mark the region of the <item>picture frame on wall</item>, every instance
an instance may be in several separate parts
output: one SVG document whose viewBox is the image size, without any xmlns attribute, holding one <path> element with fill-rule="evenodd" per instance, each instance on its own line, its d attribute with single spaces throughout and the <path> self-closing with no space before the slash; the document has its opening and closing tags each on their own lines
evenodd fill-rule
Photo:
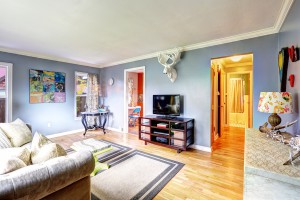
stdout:
<svg viewBox="0 0 300 200">
<path fill-rule="evenodd" d="M 30 69 L 29 72 L 29 83 L 30 103 L 34 104 L 37 103 L 62 103 L 66 102 L 66 96 L 65 83 L 66 73 L 62 72 L 58 72 L 41 70 Z"/>
</svg>

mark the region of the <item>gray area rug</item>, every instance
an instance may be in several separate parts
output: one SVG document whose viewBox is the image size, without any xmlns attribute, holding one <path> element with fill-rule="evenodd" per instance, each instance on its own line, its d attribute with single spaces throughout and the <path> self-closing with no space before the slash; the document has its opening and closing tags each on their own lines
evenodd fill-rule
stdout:
<svg viewBox="0 0 300 200">
<path fill-rule="evenodd" d="M 145 199 L 152 199 L 181 169 L 185 165 L 179 162 L 143 152 L 136 150 L 134 150 L 109 161 L 110 168 L 108 170 L 102 171 L 95 176 L 91 178 L 92 200 L 114 200 Z"/>
<path fill-rule="evenodd" d="M 132 148 L 117 144 L 109 141 L 103 140 L 98 140 L 100 141 L 111 145 L 112 149 L 112 150 L 109 151 L 104 153 L 97 156 L 98 157 L 98 161 L 103 163 L 114 158 L 131 150 L 132 150 Z M 67 149 L 66 152 L 69 153 L 75 150 L 71 149 Z"/>
</svg>

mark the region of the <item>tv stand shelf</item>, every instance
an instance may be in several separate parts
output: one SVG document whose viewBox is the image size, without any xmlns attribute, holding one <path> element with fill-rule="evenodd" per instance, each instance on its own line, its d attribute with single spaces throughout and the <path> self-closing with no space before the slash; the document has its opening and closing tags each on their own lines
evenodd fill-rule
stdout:
<svg viewBox="0 0 300 200">
<path fill-rule="evenodd" d="M 145 141 L 145 146 L 148 143 L 152 143 L 158 145 L 170 148 L 176 149 L 179 154 L 182 150 L 186 150 L 190 145 L 194 143 L 194 119 L 190 118 L 172 117 L 174 118 L 169 119 L 154 115 L 147 115 L 139 118 L 139 139 Z"/>
</svg>

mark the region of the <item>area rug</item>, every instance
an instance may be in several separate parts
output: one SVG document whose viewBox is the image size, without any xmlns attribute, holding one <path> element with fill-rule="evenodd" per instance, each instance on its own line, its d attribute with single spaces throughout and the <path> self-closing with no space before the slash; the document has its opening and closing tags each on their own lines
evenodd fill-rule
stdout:
<svg viewBox="0 0 300 200">
<path fill-rule="evenodd" d="M 114 200 L 145 199 L 152 199 L 181 169 L 185 165 L 179 162 L 161 157 L 146 153 L 137 150 L 133 150 L 114 159 L 108 162 L 110 168 L 97 174 L 97 175 L 91 178 L 92 200 Z"/>
<path fill-rule="evenodd" d="M 102 163 L 112 159 L 131 150 L 132 150 L 132 148 L 117 144 L 109 141 L 103 140 L 98 140 L 100 141 L 111 145 L 112 149 L 112 150 L 109 151 L 104 153 L 97 156 L 98 160 L 98 161 Z M 75 150 L 71 149 L 67 149 L 66 152 L 69 153 Z"/>
</svg>

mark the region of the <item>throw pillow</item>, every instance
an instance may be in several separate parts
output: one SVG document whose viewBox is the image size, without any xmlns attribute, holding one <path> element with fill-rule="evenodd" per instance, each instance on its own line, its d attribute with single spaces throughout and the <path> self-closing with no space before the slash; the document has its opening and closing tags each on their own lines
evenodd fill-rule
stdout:
<svg viewBox="0 0 300 200">
<path fill-rule="evenodd" d="M 8 148 L 12 147 L 12 146 L 9 140 L 4 132 L 0 129 L 0 149 L 4 148 Z"/>
<path fill-rule="evenodd" d="M 0 175 L 5 174 L 9 172 L 10 172 L 14 171 L 23 167 L 26 167 L 26 165 L 21 159 L 14 157 L 7 157 L 3 158 L 0 158 Z"/>
<path fill-rule="evenodd" d="M 54 143 L 51 142 L 48 138 L 41 134 L 37 132 L 36 132 L 33 138 L 31 146 L 31 160 L 33 164 L 35 164 L 43 162 L 53 158 L 61 156 L 65 156 L 66 154 L 65 150 L 58 144 Z"/>
<path fill-rule="evenodd" d="M 31 141 L 32 139 L 32 135 L 30 130 L 27 126 L 22 120 L 18 119 L 11 123 L 0 123 L 0 127 L 2 130 L 6 135 L 10 141 L 13 147 L 19 147 Z"/>
<path fill-rule="evenodd" d="M 0 158 L 8 158 L 15 157 L 21 159 L 26 165 L 30 165 L 31 164 L 30 157 L 30 152 L 27 148 L 23 147 L 17 147 L 13 148 L 10 148 L 0 149 Z"/>
</svg>

